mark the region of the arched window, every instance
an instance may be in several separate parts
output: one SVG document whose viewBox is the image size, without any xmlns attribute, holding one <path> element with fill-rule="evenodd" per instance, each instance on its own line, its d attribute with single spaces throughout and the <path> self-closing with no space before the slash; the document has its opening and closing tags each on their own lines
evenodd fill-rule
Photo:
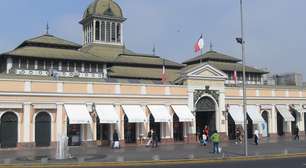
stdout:
<svg viewBox="0 0 306 168">
<path fill-rule="evenodd" d="M 117 23 L 117 42 L 120 43 L 121 43 L 121 24 L 119 23 Z"/>
<path fill-rule="evenodd" d="M 106 42 L 110 42 L 110 22 L 106 22 Z"/>
<path fill-rule="evenodd" d="M 104 41 L 105 41 L 105 24 L 104 20 L 101 24 L 101 40 Z"/>
<path fill-rule="evenodd" d="M 96 21 L 95 26 L 95 40 L 100 40 L 100 22 L 98 21 Z"/>
<path fill-rule="evenodd" d="M 111 31 L 112 29 L 111 36 L 111 40 L 112 42 L 116 42 L 116 28 L 115 23 L 112 23 Z"/>
</svg>

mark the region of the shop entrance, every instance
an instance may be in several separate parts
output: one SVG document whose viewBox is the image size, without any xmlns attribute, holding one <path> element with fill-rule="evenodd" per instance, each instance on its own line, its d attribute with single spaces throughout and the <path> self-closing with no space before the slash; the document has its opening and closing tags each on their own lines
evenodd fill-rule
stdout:
<svg viewBox="0 0 306 168">
<path fill-rule="evenodd" d="M 184 141 L 184 134 L 183 136 L 184 130 L 184 123 L 180 122 L 179 123 L 179 119 L 178 117 L 174 112 L 173 119 L 173 129 L 174 141 L 178 142 L 179 141 Z"/>
<path fill-rule="evenodd" d="M 39 112 L 35 119 L 35 140 L 36 146 L 41 147 L 43 147 L 50 146 L 51 136 L 51 119 L 50 115 L 46 112 Z"/>
<path fill-rule="evenodd" d="M 236 138 L 236 126 L 234 121 L 232 117 L 230 117 L 232 116 L 228 114 L 228 134 L 229 140 L 235 140 Z"/>
<path fill-rule="evenodd" d="M 13 148 L 17 146 L 18 136 L 18 118 L 15 113 L 11 112 L 6 112 L 1 118 L 1 133 L 1 138 L 0 140 L 1 144 L 1 148 Z"/>
<path fill-rule="evenodd" d="M 254 130 L 253 122 L 249 116 L 248 114 L 247 116 L 247 123 L 248 121 L 247 126 L 247 131 L 249 140 L 251 138 L 253 138 L 253 128 Z"/>
<path fill-rule="evenodd" d="M 111 143 L 111 131 L 110 133 L 111 125 L 109 124 L 100 124 L 99 116 L 98 118 L 97 116 L 97 118 L 96 122 L 97 121 L 96 125 L 97 123 L 96 129 L 97 127 L 97 141 L 98 139 L 101 143 L 101 146 L 109 146 Z"/>
<path fill-rule="evenodd" d="M 161 141 L 161 137 L 160 134 L 161 136 L 160 128 L 160 124 L 162 123 L 155 122 L 155 120 L 152 114 L 150 116 L 150 130 L 153 129 L 155 131 L 159 142 Z"/>
<path fill-rule="evenodd" d="M 283 128 L 284 126 L 284 120 L 280 113 L 278 111 L 277 113 L 277 132 L 279 136 L 285 135 L 284 134 Z"/>
<path fill-rule="evenodd" d="M 207 125 L 209 129 L 209 134 L 211 134 L 215 129 L 216 131 L 216 105 L 212 98 L 207 97 L 203 97 L 197 102 L 196 107 L 196 124 L 197 132 L 201 134 L 202 134 L 204 127 Z"/>
<path fill-rule="evenodd" d="M 68 119 L 67 131 L 68 141 L 68 145 L 71 146 L 80 146 L 81 144 L 81 125 L 79 124 L 71 124 L 70 126 L 69 121 Z"/>
<path fill-rule="evenodd" d="M 132 143 L 136 143 L 136 123 L 129 123 L 127 116 L 125 114 L 124 119 L 124 131 L 125 143 L 129 144 Z"/>
</svg>

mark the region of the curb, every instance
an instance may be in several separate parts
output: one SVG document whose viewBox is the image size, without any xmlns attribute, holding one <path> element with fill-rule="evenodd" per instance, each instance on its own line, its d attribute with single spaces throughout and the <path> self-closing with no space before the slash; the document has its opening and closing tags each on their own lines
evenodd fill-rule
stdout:
<svg viewBox="0 0 306 168">
<path fill-rule="evenodd" d="M 301 153 L 287 154 L 288 155 L 282 154 L 265 155 L 259 156 L 253 156 L 245 157 L 241 156 L 237 157 L 221 158 L 222 157 L 210 159 L 190 159 L 168 160 L 164 160 L 154 161 L 150 160 L 144 161 L 137 161 L 115 162 L 88 162 L 75 164 L 67 163 L 59 164 L 61 163 L 47 164 L 11 164 L 7 165 L 3 164 L 0 164 L 0 168 L 18 168 L 22 167 L 27 168 L 41 168 L 39 167 L 46 168 L 59 168 L 82 167 L 120 167 L 145 166 L 149 166 L 156 165 L 154 166 L 163 165 L 175 165 L 196 164 L 219 163 L 229 162 L 242 161 L 266 160 L 291 158 L 306 157 L 306 151 L 305 153 Z"/>
</svg>

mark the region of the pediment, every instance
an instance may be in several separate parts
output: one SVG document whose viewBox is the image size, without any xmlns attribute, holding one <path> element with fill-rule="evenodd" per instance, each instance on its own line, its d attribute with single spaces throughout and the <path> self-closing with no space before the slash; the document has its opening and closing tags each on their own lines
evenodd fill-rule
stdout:
<svg viewBox="0 0 306 168">
<path fill-rule="evenodd" d="M 208 64 L 202 64 L 200 65 L 195 67 L 191 69 L 187 72 L 187 77 L 197 78 L 201 79 L 205 78 L 206 79 L 220 79 L 225 80 L 227 79 L 227 75 L 225 73 L 218 69 Z"/>
</svg>

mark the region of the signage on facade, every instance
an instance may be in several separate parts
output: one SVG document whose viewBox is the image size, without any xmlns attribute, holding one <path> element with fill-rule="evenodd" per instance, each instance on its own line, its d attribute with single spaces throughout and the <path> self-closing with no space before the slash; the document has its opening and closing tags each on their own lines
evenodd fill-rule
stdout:
<svg viewBox="0 0 306 168">
<path fill-rule="evenodd" d="M 271 110 L 273 107 L 273 105 L 260 105 L 260 109 L 263 110 Z"/>
</svg>

